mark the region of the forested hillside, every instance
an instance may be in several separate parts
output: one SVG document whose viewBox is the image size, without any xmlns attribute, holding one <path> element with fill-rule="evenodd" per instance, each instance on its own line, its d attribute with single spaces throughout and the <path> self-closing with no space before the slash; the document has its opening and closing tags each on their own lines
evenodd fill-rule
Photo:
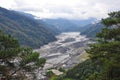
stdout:
<svg viewBox="0 0 120 80">
<path fill-rule="evenodd" d="M 31 14 L 17 11 L 13 11 L 17 13 L 25 16 L 35 20 L 35 21 L 44 26 L 44 27 L 55 35 L 59 35 L 58 34 L 62 32 L 53 25 L 54 24 L 49 24 L 45 21 L 43 20 L 45 19 L 40 19 L 35 16 Z M 36 18 L 37 18 L 37 19 L 36 20 Z"/>
<path fill-rule="evenodd" d="M 97 37 L 96 43 L 93 43 L 89 45 L 89 49 L 86 50 L 86 51 L 89 55 L 89 59 L 84 62 L 81 63 L 69 70 L 62 75 L 55 77 L 51 78 L 51 80 L 120 80 L 120 11 L 115 11 L 117 12 L 112 12 L 108 14 L 109 16 L 108 18 L 104 19 L 102 19 L 102 23 L 106 26 L 98 33 L 97 32 L 96 39 Z"/>
<path fill-rule="evenodd" d="M 77 25 L 72 22 L 72 21 L 65 19 L 57 18 L 59 19 L 44 19 L 44 22 L 48 23 L 46 24 L 51 24 L 52 25 L 60 31 L 63 32 L 71 32 L 80 31 L 78 30 L 80 26 Z"/>
<path fill-rule="evenodd" d="M 24 15 L 18 13 L 14 11 L 7 10 L 3 8 L 0 8 L 0 29 L 2 29 L 2 31 L 8 34 L 10 34 L 15 37 L 18 38 L 19 41 L 21 45 L 25 46 L 29 46 L 33 48 L 37 48 L 51 41 L 57 40 L 56 39 L 54 36 L 54 31 L 50 31 L 52 30 L 46 28 L 45 24 L 42 24 L 42 21 L 41 23 L 36 21 L 37 20 L 28 17 Z"/>
<path fill-rule="evenodd" d="M 80 32 L 81 30 L 81 35 L 85 35 L 90 38 L 94 38 L 96 35 L 96 33 L 100 32 L 104 26 L 101 22 L 93 24 L 84 25 L 86 26 L 79 28 L 81 29 Z"/>
</svg>

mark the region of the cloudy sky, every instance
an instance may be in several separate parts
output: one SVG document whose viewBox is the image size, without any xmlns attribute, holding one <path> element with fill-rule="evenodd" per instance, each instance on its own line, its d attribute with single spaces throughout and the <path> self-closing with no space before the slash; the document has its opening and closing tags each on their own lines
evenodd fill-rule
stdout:
<svg viewBox="0 0 120 80">
<path fill-rule="evenodd" d="M 95 18 L 100 19 L 106 17 L 107 17 L 107 13 L 113 11 L 120 10 L 120 0 L 0 0 L 0 6 L 5 8 L 19 11 L 23 11 L 35 15 L 40 18 L 59 18 L 76 19 L 82 19 Z"/>
</svg>

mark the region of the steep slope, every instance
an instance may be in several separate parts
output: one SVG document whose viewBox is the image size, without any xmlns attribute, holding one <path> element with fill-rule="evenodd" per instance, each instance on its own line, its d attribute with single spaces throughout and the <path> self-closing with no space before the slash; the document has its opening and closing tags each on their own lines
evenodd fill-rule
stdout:
<svg viewBox="0 0 120 80">
<path fill-rule="evenodd" d="M 92 77 L 92 75 L 100 71 L 101 69 L 102 68 L 97 65 L 94 65 L 90 59 L 89 59 L 85 61 L 81 63 L 80 63 L 71 69 L 70 69 L 67 71 L 62 75 L 56 77 L 56 78 L 50 80 L 88 80 L 88 78 Z"/>
<path fill-rule="evenodd" d="M 44 24 L 44 26 L 48 29 L 55 35 L 57 35 L 61 33 L 61 31 L 53 25 L 51 24 L 46 23 L 45 21 L 41 19 L 40 21 L 38 18 L 38 21 L 37 19 L 38 23 Z"/>
<path fill-rule="evenodd" d="M 35 16 L 31 14 L 19 11 L 12 11 L 18 14 L 23 15 L 32 19 L 33 19 L 37 16 Z"/>
<path fill-rule="evenodd" d="M 0 29 L 2 29 L 5 33 L 10 34 L 15 37 L 17 37 L 21 45 L 25 46 L 29 46 L 33 48 L 37 48 L 51 41 L 57 40 L 56 39 L 51 31 L 46 28 L 45 25 L 41 24 L 43 22 L 39 23 L 34 19 L 32 19 L 24 15 L 20 14 L 19 14 L 16 12 L 4 9 L 5 8 L 0 8 Z"/>
<path fill-rule="evenodd" d="M 37 22 L 43 25 L 44 25 L 44 27 L 51 31 L 54 35 L 58 35 L 60 32 L 54 25 L 46 23 L 46 22 L 43 21 L 45 20 L 40 19 L 33 15 L 32 14 L 23 12 L 15 11 L 16 13 L 21 14 L 32 19 L 35 19 L 36 21 Z M 37 18 L 37 19 L 36 20 L 36 18 Z"/>
<path fill-rule="evenodd" d="M 100 23 L 90 24 L 89 24 L 81 28 L 80 29 L 82 35 L 86 35 L 87 37 L 91 37 L 91 38 L 95 37 L 96 33 L 100 32 L 101 30 L 104 26 L 104 25 L 99 22 Z"/>
</svg>

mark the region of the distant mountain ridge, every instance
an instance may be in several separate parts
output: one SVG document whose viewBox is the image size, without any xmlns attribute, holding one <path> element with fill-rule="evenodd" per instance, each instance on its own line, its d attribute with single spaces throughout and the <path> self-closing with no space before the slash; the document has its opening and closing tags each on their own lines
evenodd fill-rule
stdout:
<svg viewBox="0 0 120 80">
<path fill-rule="evenodd" d="M 83 27 L 88 24 L 92 24 L 92 22 L 93 22 L 97 19 L 92 18 L 85 20 L 72 20 L 60 18 L 56 18 L 58 19 L 43 19 L 43 20 L 45 23 L 53 25 L 53 26 L 62 32 L 74 32 L 78 31 L 76 32 L 83 31 L 81 30 L 82 28 L 80 27 Z"/>
<path fill-rule="evenodd" d="M 7 34 L 10 34 L 15 37 L 18 38 L 19 41 L 21 45 L 25 46 L 29 46 L 33 48 L 37 48 L 41 46 L 42 45 L 47 44 L 49 42 L 56 40 L 56 38 L 54 36 L 54 32 L 53 32 L 46 28 L 46 26 L 45 26 L 46 24 L 42 24 L 42 21 L 41 23 L 36 21 L 35 19 L 32 19 L 24 15 L 20 14 L 16 13 L 18 12 L 8 10 L 0 7 L 0 29 Z"/>
<path fill-rule="evenodd" d="M 100 22 L 93 24 L 89 24 L 81 28 L 81 35 L 85 35 L 90 38 L 93 38 L 97 35 L 95 34 L 101 31 L 101 29 L 105 26 Z"/>
<path fill-rule="evenodd" d="M 33 14 L 23 12 L 15 11 L 13 11 L 19 14 L 21 14 L 32 19 L 37 20 L 35 21 L 41 24 L 45 26 L 44 27 L 51 31 L 54 35 L 59 35 L 57 34 L 61 33 L 61 31 L 57 29 L 54 25 L 46 23 L 43 19 L 36 19 L 36 16 L 32 15 Z"/>
<path fill-rule="evenodd" d="M 48 24 L 51 24 L 52 25 L 60 31 L 63 32 L 71 32 L 80 31 L 78 30 L 79 26 L 78 26 L 70 21 L 70 20 L 59 18 L 57 19 L 44 19 L 42 20 Z"/>
<path fill-rule="evenodd" d="M 21 45 L 25 46 L 29 46 L 33 48 L 37 48 L 52 41 L 56 40 L 55 35 L 57 35 L 62 32 L 81 32 L 82 35 L 86 35 L 88 37 L 94 37 L 96 33 L 100 31 L 103 26 L 101 23 L 92 24 L 91 22 L 92 22 L 96 19 L 92 18 L 91 18 L 87 20 L 69 20 L 60 18 L 56 19 L 35 19 L 35 16 L 31 14 L 22 12 L 13 11 L 5 9 L 0 7 L 0 29 L 2 29 L 6 34 L 10 34 L 18 39 Z"/>
<path fill-rule="evenodd" d="M 79 20 L 76 20 L 72 19 L 74 20 L 70 19 L 71 20 L 60 18 L 56 18 L 58 19 L 37 19 L 39 23 L 40 22 L 42 25 L 44 23 L 47 28 L 48 28 L 53 32 L 55 33 L 53 34 L 58 34 L 62 32 L 77 32 L 75 31 L 79 32 L 80 31 L 82 35 L 86 35 L 88 37 L 95 37 L 95 34 L 100 31 L 103 26 L 100 22 L 96 22 L 96 19 L 95 18 L 91 18 L 82 20 L 77 19 Z M 36 17 L 28 13 L 18 12 L 21 14 L 25 14 L 23 15 L 28 16 L 32 18 L 34 18 Z"/>
<path fill-rule="evenodd" d="M 87 26 L 85 25 L 91 24 L 97 20 L 94 18 L 89 18 L 89 19 L 77 20 L 70 20 L 70 21 L 80 27 Z"/>
</svg>

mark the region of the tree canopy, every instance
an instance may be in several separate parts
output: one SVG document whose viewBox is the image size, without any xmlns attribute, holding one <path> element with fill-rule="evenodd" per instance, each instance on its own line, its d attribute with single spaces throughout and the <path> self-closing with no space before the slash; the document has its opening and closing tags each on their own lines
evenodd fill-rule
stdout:
<svg viewBox="0 0 120 80">
<path fill-rule="evenodd" d="M 18 41 L 15 37 L 14 39 L 11 35 L 5 35 L 1 30 L 0 33 L 0 79 L 5 80 L 14 80 L 12 79 L 17 80 L 25 79 L 29 78 L 25 75 L 31 75 L 31 77 L 35 77 L 34 78 L 36 77 L 32 75 L 30 74 L 34 74 L 34 70 L 40 68 L 38 67 L 43 67 L 46 61 L 44 58 L 39 58 L 39 53 L 35 52 L 32 52 L 34 51 L 30 48 L 25 48 L 20 46 Z"/>
<path fill-rule="evenodd" d="M 102 23 L 104 24 L 105 28 L 104 28 L 96 35 L 95 42 L 91 44 L 89 44 L 89 49 L 86 50 L 86 51 L 89 55 L 89 59 L 77 65 L 71 69 L 65 72 L 65 74 L 56 77 L 52 80 L 120 80 L 120 11 L 115 11 L 117 12 L 112 12 L 108 14 L 109 16 L 108 18 L 102 19 Z"/>
<path fill-rule="evenodd" d="M 97 75 L 97 77 L 93 76 L 89 79 L 92 80 L 120 80 L 120 74 L 119 76 L 120 72 L 120 11 L 116 11 L 118 12 L 112 12 L 108 14 L 109 16 L 108 18 L 104 19 L 102 19 L 102 23 L 107 27 L 102 30 L 102 31 L 97 34 L 97 39 L 98 39 L 96 43 L 90 45 L 90 49 L 86 51 L 90 54 L 90 57 L 92 61 L 95 65 L 103 66 L 101 72 L 100 71 Z"/>
</svg>

